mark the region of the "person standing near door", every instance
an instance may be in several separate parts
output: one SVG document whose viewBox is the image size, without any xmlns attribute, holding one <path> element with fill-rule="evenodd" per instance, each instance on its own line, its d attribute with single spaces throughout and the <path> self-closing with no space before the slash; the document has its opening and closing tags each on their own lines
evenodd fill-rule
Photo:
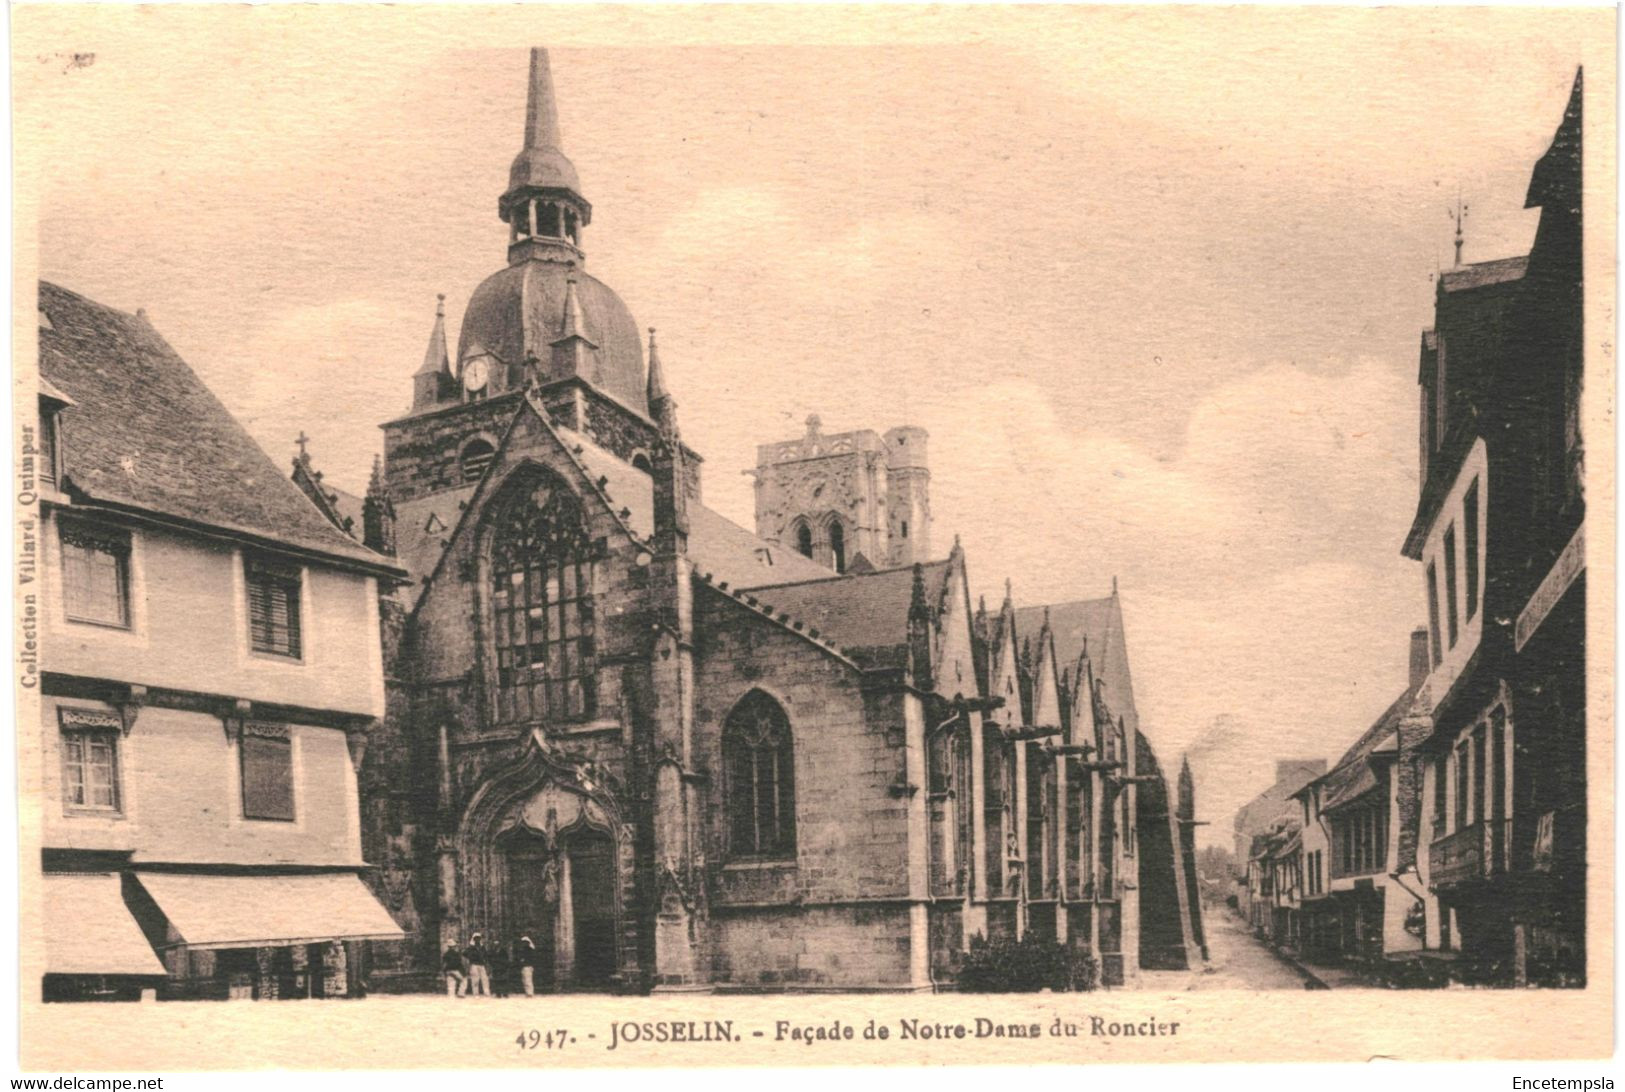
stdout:
<svg viewBox="0 0 1625 1092">
<path fill-rule="evenodd" d="M 515 962 L 519 969 L 520 980 L 524 995 L 528 997 L 534 997 L 534 977 L 538 957 L 534 944 L 529 936 L 521 936 L 516 948 Z"/>
<path fill-rule="evenodd" d="M 489 969 L 489 959 L 482 943 L 482 934 L 477 932 L 472 935 L 469 946 L 465 950 L 463 954 L 468 967 L 468 987 L 467 992 L 469 996 L 491 996 Z"/>
<path fill-rule="evenodd" d="M 447 997 L 463 997 L 466 982 L 464 958 L 455 945 L 448 945 L 442 960 L 442 971 L 445 981 Z"/>
</svg>

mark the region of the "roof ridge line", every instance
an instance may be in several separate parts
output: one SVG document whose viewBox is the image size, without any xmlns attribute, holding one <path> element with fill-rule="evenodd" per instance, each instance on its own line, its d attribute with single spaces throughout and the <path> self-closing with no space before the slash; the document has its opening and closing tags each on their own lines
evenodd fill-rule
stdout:
<svg viewBox="0 0 1625 1092">
<path fill-rule="evenodd" d="M 805 640 L 827 653 L 831 653 L 861 673 L 865 670 L 852 656 L 848 649 L 820 635 L 818 628 L 800 618 L 757 599 L 752 593 L 761 589 L 756 587 L 748 588 L 728 587 L 728 582 L 716 578 L 714 573 L 695 566 L 692 573 L 705 585 L 765 618 L 777 627 Z M 791 585 L 770 585 L 765 587 L 782 587 Z"/>
<path fill-rule="evenodd" d="M 773 584 L 751 585 L 747 590 L 758 590 L 772 588 L 786 588 L 851 579 L 860 579 L 903 572 L 912 573 L 914 563 L 865 573 L 833 573 L 829 576 L 796 581 L 787 581 Z M 950 565 L 950 560 L 944 559 L 939 561 L 916 563 L 925 568 Z M 762 540 L 769 545 L 783 545 Z"/>
</svg>

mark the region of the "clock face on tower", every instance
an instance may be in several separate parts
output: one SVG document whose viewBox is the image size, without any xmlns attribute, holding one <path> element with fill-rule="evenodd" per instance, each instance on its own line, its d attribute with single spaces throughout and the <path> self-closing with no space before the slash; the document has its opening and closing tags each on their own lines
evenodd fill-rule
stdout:
<svg viewBox="0 0 1625 1092">
<path fill-rule="evenodd" d="M 471 394 L 476 394 L 485 389 L 489 381 L 490 376 L 489 361 L 485 356 L 476 356 L 466 361 L 463 370 L 463 384 L 466 391 Z"/>
</svg>

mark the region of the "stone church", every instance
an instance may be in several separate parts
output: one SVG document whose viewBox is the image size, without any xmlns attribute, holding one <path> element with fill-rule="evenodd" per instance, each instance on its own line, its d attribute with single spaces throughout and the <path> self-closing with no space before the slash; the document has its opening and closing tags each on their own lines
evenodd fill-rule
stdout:
<svg viewBox="0 0 1625 1092">
<path fill-rule="evenodd" d="M 326 487 L 302 450 L 293 478 L 337 525 L 399 563 L 412 579 L 383 602 L 387 714 L 366 750 L 360 785 L 364 847 L 374 889 L 408 937 L 372 951 L 374 989 L 425 987 L 445 947 L 480 933 L 496 947 L 528 934 L 544 954 L 541 987 L 638 992 L 675 989 L 927 990 L 950 987 L 972 938 L 1035 935 L 1096 953 L 1110 982 L 1132 981 L 1141 966 L 1186 966 L 1200 959 L 1200 915 L 1187 866 L 1194 801 L 1170 793 L 1136 715 L 1118 595 L 1018 610 L 1009 591 L 997 611 L 973 601 L 961 546 L 934 557 L 927 433 L 915 427 L 827 434 L 813 417 L 803 436 L 757 448 L 755 533 L 705 506 L 702 455 L 686 445 L 652 330 L 646 340 L 620 297 L 586 270 L 586 232 L 595 211 L 561 146 L 548 54 L 532 51 L 524 141 L 496 207 L 507 230 L 507 262 L 472 293 L 452 354 L 443 313 L 437 313 L 407 415 L 384 424 L 385 449 L 364 499 Z"/>
</svg>

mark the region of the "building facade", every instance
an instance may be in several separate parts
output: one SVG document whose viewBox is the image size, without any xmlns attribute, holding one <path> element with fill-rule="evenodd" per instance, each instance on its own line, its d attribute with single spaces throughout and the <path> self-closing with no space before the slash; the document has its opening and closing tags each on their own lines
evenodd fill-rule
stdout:
<svg viewBox="0 0 1625 1092">
<path fill-rule="evenodd" d="M 1272 854 L 1285 844 L 1282 833 L 1291 824 L 1302 830 L 1301 806 L 1293 795 L 1327 770 L 1325 759 L 1298 758 L 1277 760 L 1274 784 L 1236 812 L 1233 822 L 1235 857 L 1243 872 L 1238 897 L 1238 912 L 1259 935 L 1273 937 L 1276 919 L 1275 870 Z"/>
<path fill-rule="evenodd" d="M 1422 776 L 1418 750 L 1431 729 L 1430 721 L 1415 714 L 1414 703 L 1429 672 L 1428 630 L 1420 629 L 1411 633 L 1408 687 L 1328 771 L 1293 794 L 1302 811 L 1297 868 L 1298 927 L 1290 942 L 1311 962 L 1373 964 L 1424 950 L 1423 926 L 1432 897 L 1420 877 L 1417 855 L 1420 824 Z"/>
<path fill-rule="evenodd" d="M 911 427 L 825 436 L 815 418 L 804 437 L 758 448 L 756 534 L 704 506 L 700 455 L 681 441 L 678 408 L 652 333 L 645 343 L 622 301 L 584 269 L 591 206 L 560 143 L 548 58 L 533 50 L 525 139 L 497 208 L 508 229 L 508 264 L 474 291 L 452 356 L 443 314 L 437 313 L 407 415 L 384 426 L 385 452 L 363 511 L 363 540 L 393 552 L 413 581 L 384 619 L 388 713 L 362 770 L 363 842 L 406 941 L 379 953 L 376 980 L 407 990 L 425 985 L 443 949 L 478 932 L 500 948 L 527 934 L 543 953 L 542 988 L 561 990 L 926 990 L 949 988 L 973 939 L 1035 935 L 1097 954 L 1111 981 L 1131 980 L 1140 964 L 1143 859 L 1137 852 L 1144 770 L 1116 598 L 1090 608 L 1103 629 L 1087 654 L 1005 604 L 997 620 L 972 608 L 964 551 L 932 559 L 926 433 Z M 1175 891 L 1181 874 L 1169 839 L 1165 864 Z"/>
<path fill-rule="evenodd" d="M 378 598 L 401 575 L 391 562 L 336 532 L 277 469 L 148 323 L 47 283 L 39 285 L 38 574 L 24 600 L 39 622 L 44 841 L 41 871 L 48 957 L 42 994 L 50 1000 L 128 997 L 150 990 L 162 998 L 336 996 L 353 989 L 365 940 L 400 938 L 401 932 L 364 886 L 357 775 L 370 733 L 384 713 Z"/>
<path fill-rule="evenodd" d="M 1581 168 L 1582 79 L 1577 75 L 1562 122 L 1532 177 L 1526 203 L 1542 212 L 1530 255 L 1457 267 L 1440 275 L 1434 327 L 1423 334 L 1420 375 L 1422 390 L 1422 490 L 1404 553 L 1423 563 L 1430 624 L 1432 669 L 1424 694 L 1433 729 L 1422 749 L 1426 763 L 1422 820 L 1426 883 L 1438 897 L 1439 913 L 1427 925 L 1427 942 L 1459 957 L 1461 978 L 1500 984 L 1583 985 L 1584 977 L 1586 781 L 1583 443 L 1578 423 L 1583 367 Z"/>
</svg>

